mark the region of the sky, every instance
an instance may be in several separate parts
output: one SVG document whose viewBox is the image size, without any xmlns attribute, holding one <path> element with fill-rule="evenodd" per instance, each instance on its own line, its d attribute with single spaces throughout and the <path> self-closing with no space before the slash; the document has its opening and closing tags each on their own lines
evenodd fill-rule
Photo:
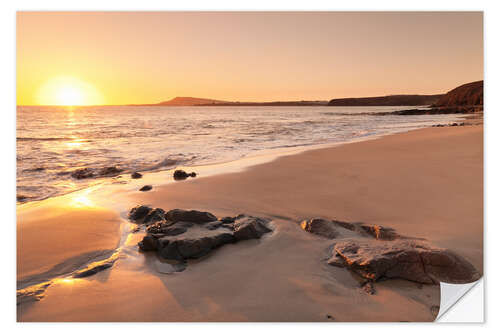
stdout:
<svg viewBox="0 0 500 333">
<path fill-rule="evenodd" d="M 376 96 L 394 94 L 430 94 L 443 93 L 461 84 L 483 79 L 483 14 L 479 12 L 17 12 L 17 105 L 32 105 L 70 104 L 75 105 L 155 103 L 179 96 L 187 96 L 234 101 L 326 100 L 334 98 Z"/>
</svg>

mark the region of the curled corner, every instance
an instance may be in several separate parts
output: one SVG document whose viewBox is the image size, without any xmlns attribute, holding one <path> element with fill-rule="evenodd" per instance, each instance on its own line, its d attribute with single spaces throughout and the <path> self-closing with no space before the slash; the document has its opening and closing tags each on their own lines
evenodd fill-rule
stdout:
<svg viewBox="0 0 500 333">
<path fill-rule="evenodd" d="M 452 284 L 440 282 L 440 305 L 439 312 L 435 320 L 437 322 L 447 322 L 447 320 L 443 320 L 443 315 L 447 313 L 452 307 L 459 302 L 461 298 L 467 294 L 472 288 L 478 284 L 483 282 L 482 278 L 478 280 L 471 283 L 463 284 Z"/>
</svg>

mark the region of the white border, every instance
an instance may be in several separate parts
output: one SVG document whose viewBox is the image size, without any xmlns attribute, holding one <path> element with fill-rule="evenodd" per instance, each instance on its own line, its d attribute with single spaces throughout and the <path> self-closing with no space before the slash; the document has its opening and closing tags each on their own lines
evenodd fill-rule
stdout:
<svg viewBox="0 0 500 333">
<path fill-rule="evenodd" d="M 3 258 L 1 309 L 2 322 L 5 331 L 12 329 L 56 332 L 60 331 L 85 332 L 89 330 L 88 324 L 59 324 L 35 325 L 15 323 L 15 243 L 15 105 L 15 10 L 22 10 L 334 10 L 338 11 L 349 10 L 381 11 L 386 10 L 452 10 L 459 11 L 468 10 L 485 11 L 484 19 L 485 25 L 485 192 L 485 281 L 489 295 L 500 295 L 497 279 L 498 265 L 495 261 L 489 266 L 490 253 L 493 262 L 497 254 L 499 222 L 497 189 L 500 187 L 499 176 L 500 165 L 496 145 L 499 141 L 500 109 L 497 97 L 499 65 L 498 32 L 500 28 L 500 16 L 498 10 L 498 1 L 431 1 L 423 0 L 416 2 L 390 1 L 299 1 L 290 0 L 286 1 L 258 0 L 239 2 L 226 0 L 169 2 L 165 1 L 105 1 L 92 0 L 71 2 L 60 0 L 33 1 L 21 0 L 14 2 L 3 1 L 1 5 L 0 19 L 2 39 L 1 65 L 2 117 L 1 126 L 3 162 L 0 164 L 2 181 L 2 229 L 4 236 L 1 243 Z M 168 327 L 154 327 L 160 329 L 191 331 L 202 329 L 206 332 L 226 330 L 242 332 L 266 329 L 278 329 L 277 325 L 292 331 L 302 331 L 311 325 L 314 330 L 330 332 L 335 329 L 368 329 L 372 332 L 394 330 L 414 331 L 451 329 L 455 332 L 475 330 L 478 326 L 452 324 L 440 325 L 431 324 L 424 326 L 412 324 L 329 324 L 253 324 L 249 325 L 235 324 L 215 325 L 206 323 L 201 328 L 199 324 L 168 324 Z M 495 296 L 487 297 L 486 320 L 488 328 L 498 325 L 497 309 L 493 304 Z M 91 324 L 95 328 L 106 328 L 134 332 L 141 328 L 131 324 Z M 488 317 L 488 308 L 493 309 L 491 318 Z M 487 235 L 494 235 L 491 242 Z M 488 284 L 488 276 L 493 283 Z"/>
</svg>

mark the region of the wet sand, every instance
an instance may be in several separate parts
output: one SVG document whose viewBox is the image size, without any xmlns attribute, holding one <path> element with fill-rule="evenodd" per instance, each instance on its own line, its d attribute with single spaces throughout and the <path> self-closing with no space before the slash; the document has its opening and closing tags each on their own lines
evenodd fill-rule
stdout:
<svg viewBox="0 0 500 333">
<path fill-rule="evenodd" d="M 297 223 L 306 218 L 323 217 L 352 222 L 360 221 L 395 228 L 400 234 L 425 238 L 437 245 L 451 249 L 465 257 L 482 273 L 483 193 L 483 126 L 430 128 L 384 137 L 380 139 L 309 151 L 284 157 L 237 172 L 197 178 L 160 186 L 154 183 L 151 192 L 138 192 L 136 188 L 143 183 L 116 184 L 87 195 L 81 211 L 86 218 L 74 219 L 75 208 L 67 208 L 66 216 L 55 218 L 28 211 L 22 204 L 18 210 L 18 280 L 45 270 L 67 259 L 94 251 L 117 248 L 121 229 L 127 230 L 131 226 L 121 218 L 134 204 L 147 204 L 167 210 L 174 208 L 207 210 L 220 217 L 242 213 L 273 218 L 275 231 L 261 239 L 226 245 L 203 259 L 190 263 L 185 271 L 169 275 L 160 273 L 161 262 L 152 254 L 139 253 L 136 245 L 144 233 L 130 234 L 119 248 L 119 258 L 113 267 L 87 278 L 58 280 L 48 287 L 40 301 L 23 303 L 18 306 L 18 321 L 414 321 L 433 321 L 430 306 L 439 305 L 439 286 L 419 285 L 408 281 L 392 280 L 376 283 L 376 295 L 369 295 L 360 290 L 358 279 L 345 269 L 329 266 L 324 262 L 331 242 L 301 230 Z M 58 198 L 60 205 L 67 207 L 78 193 Z M 48 242 L 35 241 L 37 232 L 45 232 Z M 67 239 L 66 247 L 56 248 L 57 239 Z M 81 220 L 74 228 L 60 228 L 64 225 Z M 85 205 L 86 199 L 99 204 L 98 209 L 93 205 Z M 40 209 L 49 209 L 45 201 L 38 204 Z"/>
</svg>

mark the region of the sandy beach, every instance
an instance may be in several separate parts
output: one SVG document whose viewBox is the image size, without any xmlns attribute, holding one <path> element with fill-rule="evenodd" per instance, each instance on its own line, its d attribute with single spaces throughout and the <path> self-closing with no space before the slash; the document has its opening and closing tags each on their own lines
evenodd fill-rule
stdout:
<svg viewBox="0 0 500 333">
<path fill-rule="evenodd" d="M 303 231 L 299 225 L 302 220 L 317 217 L 353 222 L 362 222 L 394 228 L 399 234 L 426 239 L 434 245 L 452 250 L 470 261 L 481 274 L 483 269 L 483 125 L 421 129 L 367 141 L 311 150 L 282 157 L 235 172 L 229 168 L 221 174 L 206 176 L 196 168 L 188 168 L 198 172 L 198 177 L 158 186 L 154 180 L 171 178 L 172 171 L 155 173 L 136 181 L 127 176 L 105 185 L 37 202 L 18 205 L 17 244 L 18 290 L 38 283 L 51 282 L 33 290 L 41 299 L 22 301 L 17 308 L 17 321 L 432 321 L 435 317 L 430 308 L 439 305 L 439 285 L 425 285 L 403 280 L 387 280 L 376 284 L 377 291 L 373 296 L 363 292 L 355 275 L 346 269 L 327 265 L 325 261 L 331 241 Z M 137 244 L 145 234 L 143 230 L 131 233 L 135 226 L 126 220 L 127 211 L 138 203 L 168 210 L 176 208 L 210 211 L 218 217 L 243 213 L 272 219 L 273 231 L 260 239 L 225 245 L 204 258 L 191 261 L 182 273 L 161 274 L 163 262 L 153 253 L 139 252 Z M 112 267 L 85 278 L 71 278 L 72 273 L 93 262 L 105 259 L 113 254 L 118 258 Z M 147 192 L 136 191 L 143 184 L 152 184 L 154 190 Z M 225 170 L 222 164 L 211 169 Z"/>
</svg>

